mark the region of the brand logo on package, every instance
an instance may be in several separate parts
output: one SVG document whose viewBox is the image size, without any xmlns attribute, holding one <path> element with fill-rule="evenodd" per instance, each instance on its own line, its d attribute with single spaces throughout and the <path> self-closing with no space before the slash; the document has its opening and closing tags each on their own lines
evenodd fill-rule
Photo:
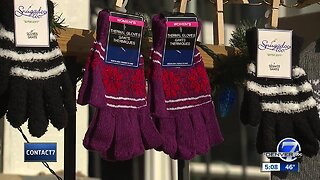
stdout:
<svg viewBox="0 0 320 180">
<path fill-rule="evenodd" d="M 290 79 L 291 77 L 291 71 L 292 63 L 291 65 L 292 41 L 292 31 L 288 30 L 278 30 L 262 29 L 258 29 L 258 35 L 257 58 L 257 77 L 279 78 Z"/>
<path fill-rule="evenodd" d="M 138 67 L 139 63 L 142 34 L 144 23 L 143 18 L 139 16 L 131 15 L 120 13 L 111 12 L 109 18 L 110 25 L 109 26 L 109 30 L 107 42 L 105 63 L 107 63 L 124 66 L 134 67 Z"/>
<path fill-rule="evenodd" d="M 167 28 L 167 32 L 164 50 L 163 55 L 163 59 L 162 66 L 167 67 L 176 67 L 191 66 L 193 62 L 194 51 L 196 43 L 198 22 L 196 17 L 167 17 L 167 23 L 166 21 Z"/>
<path fill-rule="evenodd" d="M 284 51 L 289 50 L 291 49 L 291 45 L 287 44 L 287 42 L 283 41 L 285 42 L 278 42 L 278 39 L 275 39 L 269 42 L 268 40 L 261 40 L 261 41 L 258 45 L 259 50 L 264 51 L 264 50 L 268 51 L 269 49 L 269 51 L 280 52 L 286 52 Z"/>
<path fill-rule="evenodd" d="M 15 16 L 20 17 L 24 16 L 29 17 L 36 19 L 39 19 L 45 15 L 49 14 L 48 13 L 48 10 L 41 9 L 44 8 L 40 6 L 40 7 L 35 8 L 33 4 L 32 4 L 27 7 L 26 7 L 23 5 L 19 5 L 15 11 Z"/>
<path fill-rule="evenodd" d="M 56 156 L 57 150 L 57 144 L 55 143 L 25 143 L 24 146 L 24 161 L 27 162 L 41 162 L 45 161 L 50 162 L 56 162 L 57 160 L 57 154 Z"/>
<path fill-rule="evenodd" d="M 49 47 L 49 30 L 48 13 L 48 9 L 47 0 L 36 0 L 38 1 L 30 0 L 14 0 L 14 6 L 15 28 L 15 43 L 17 47 Z"/>
</svg>

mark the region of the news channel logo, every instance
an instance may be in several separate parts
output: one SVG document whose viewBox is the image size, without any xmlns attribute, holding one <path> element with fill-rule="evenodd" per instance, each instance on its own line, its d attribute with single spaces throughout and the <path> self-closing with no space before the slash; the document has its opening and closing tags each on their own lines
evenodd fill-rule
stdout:
<svg viewBox="0 0 320 180">
<path fill-rule="evenodd" d="M 25 143 L 24 146 L 24 161 L 27 162 L 41 162 L 45 161 L 50 162 L 56 162 L 57 160 L 57 143 Z"/>
<path fill-rule="evenodd" d="M 269 158 L 275 158 L 275 157 L 279 158 L 284 162 L 276 163 L 262 163 L 262 171 L 291 171 L 298 172 L 299 170 L 299 162 L 293 162 L 297 160 L 297 159 L 302 157 L 302 153 L 300 153 L 301 149 L 301 147 L 298 141 L 293 138 L 284 138 L 278 143 L 277 148 L 277 152 L 268 152 L 262 153 Z"/>
<path fill-rule="evenodd" d="M 298 141 L 293 138 L 284 138 L 278 143 L 277 148 L 277 152 L 266 152 L 263 154 L 269 158 L 272 157 L 277 157 L 281 159 L 282 161 L 287 162 L 292 162 L 296 160 L 301 157 L 302 157 L 302 153 L 300 153 L 301 149 L 301 147 Z"/>
</svg>

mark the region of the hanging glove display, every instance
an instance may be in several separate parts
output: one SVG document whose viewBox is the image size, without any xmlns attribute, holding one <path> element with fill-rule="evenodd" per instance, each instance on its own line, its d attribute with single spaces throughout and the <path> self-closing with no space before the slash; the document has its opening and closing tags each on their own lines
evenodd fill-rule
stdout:
<svg viewBox="0 0 320 180">
<path fill-rule="evenodd" d="M 211 97 L 211 90 L 209 82 L 200 53 L 196 48 L 193 54 L 193 63 L 187 67 L 164 67 L 163 62 L 164 50 L 167 30 L 166 17 L 161 14 L 153 17 L 152 21 L 153 41 L 153 49 L 151 55 L 152 61 L 150 66 L 149 83 L 149 95 L 151 110 L 151 114 L 155 120 L 161 135 L 164 140 L 163 145 L 157 149 L 163 151 L 175 159 L 192 159 L 195 155 L 207 153 L 211 146 L 221 143 L 223 140 L 217 120 Z M 200 22 L 195 22 L 199 24 L 195 35 L 198 36 L 200 29 Z M 184 53 L 185 51 L 182 50 L 178 52 Z M 196 16 L 190 15 L 194 18 Z"/>
<path fill-rule="evenodd" d="M 282 139 L 290 137 L 295 139 L 300 143 L 302 153 L 308 156 L 313 156 L 317 154 L 319 149 L 318 140 L 320 137 L 320 121 L 317 113 L 316 102 L 312 96 L 312 86 L 307 80 L 307 76 L 304 70 L 296 65 L 299 58 L 300 44 L 299 40 L 293 36 L 292 51 L 292 62 L 293 66 L 291 79 L 256 78 L 256 69 L 255 60 L 248 65 L 248 72 L 245 84 L 246 85 L 243 103 L 241 109 L 241 119 L 244 124 L 249 124 L 255 126 L 259 125 L 256 144 L 258 153 L 269 152 L 277 152 L 277 145 Z M 256 29 L 252 29 L 247 32 L 247 42 L 251 58 L 254 60 L 256 59 L 256 43 L 257 45 Z"/>
<path fill-rule="evenodd" d="M 24 122 L 28 120 L 28 128 L 31 135 L 37 137 L 41 137 L 46 131 L 50 120 L 51 124 L 59 130 L 67 126 L 68 115 L 75 114 L 75 104 L 73 88 L 65 67 L 62 54 L 58 46 L 55 36 L 50 34 L 50 47 L 16 47 L 14 37 L 14 24 L 13 1 L 6 1 L 4 7 L 6 8 L 1 8 L 0 42 L 1 72 L 1 87 L 1 93 L 7 92 L 8 99 L 7 110 L 7 118 L 11 125 L 16 128 L 20 127 Z M 53 10 L 54 6 L 52 2 L 48 0 L 49 20 L 51 21 L 53 14 Z M 8 73 L 8 77 L 4 76 L 3 72 Z"/>
<path fill-rule="evenodd" d="M 78 99 L 78 104 L 91 104 L 97 108 L 93 119 L 90 124 L 85 136 L 83 143 L 88 150 L 92 150 L 100 152 L 102 156 L 105 160 L 127 160 L 143 153 L 145 149 L 149 149 L 161 146 L 162 140 L 156 129 L 149 115 L 149 110 L 146 97 L 146 84 L 144 74 L 144 60 L 142 56 L 139 57 L 138 67 L 132 67 L 108 63 L 105 62 L 106 56 L 106 52 L 110 20 L 113 17 L 108 10 L 102 10 L 99 14 L 97 24 L 97 37 L 92 49 L 88 57 L 83 82 L 80 89 Z"/>
</svg>

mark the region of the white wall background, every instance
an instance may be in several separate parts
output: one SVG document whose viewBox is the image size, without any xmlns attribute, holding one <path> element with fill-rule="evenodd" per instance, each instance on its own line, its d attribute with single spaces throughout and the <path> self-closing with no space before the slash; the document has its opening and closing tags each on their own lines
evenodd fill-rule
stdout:
<svg viewBox="0 0 320 180">
<path fill-rule="evenodd" d="M 56 7 L 54 12 L 59 14 L 63 13 L 62 17 L 66 18 L 65 19 L 65 22 L 68 27 L 75 28 L 85 29 L 89 29 L 90 25 L 90 0 L 51 0 L 58 5 Z"/>
</svg>

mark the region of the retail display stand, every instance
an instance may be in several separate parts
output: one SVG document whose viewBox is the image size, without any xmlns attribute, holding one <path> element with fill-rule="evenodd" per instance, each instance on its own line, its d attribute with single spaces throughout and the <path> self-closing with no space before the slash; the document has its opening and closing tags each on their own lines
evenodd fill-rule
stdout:
<svg viewBox="0 0 320 180">
<path fill-rule="evenodd" d="M 94 31 L 70 28 L 65 28 L 64 30 L 60 30 L 58 41 L 60 47 L 66 59 L 66 64 L 75 88 L 77 79 L 81 72 L 81 68 L 85 63 L 91 45 L 94 41 L 95 37 Z M 215 12 L 216 20 L 213 27 L 214 33 L 214 45 L 206 45 L 218 55 L 222 57 L 235 55 L 239 52 L 237 49 L 230 47 L 224 45 L 225 41 L 224 36 L 224 26 L 223 5 L 226 3 L 251 4 L 246 0 L 230 0 L 225 2 L 222 0 L 211 0 L 215 5 Z M 69 180 L 75 179 L 76 166 L 76 150 L 75 146 L 76 128 L 76 116 L 71 117 L 68 125 L 64 132 L 65 133 L 64 142 L 64 179 Z M 283 5 L 281 0 L 272 0 L 269 5 L 271 10 L 270 21 L 270 26 L 274 27 L 278 27 L 279 6 Z M 178 180 L 189 180 L 189 161 L 178 161 Z M 203 58 L 204 64 L 207 69 L 212 69 L 214 65 L 211 57 L 200 48 L 198 48 Z M 320 2 L 320 0 L 298 0 L 298 3 L 293 7 L 302 8 L 309 5 Z M 182 13 L 186 12 L 187 6 L 187 0 L 177 0 L 176 7 L 179 7 L 178 11 Z M 116 0 L 116 7 L 122 7 L 123 0 Z M 151 41 L 147 41 L 146 47 L 151 47 Z M 148 54 L 148 52 L 143 52 L 143 54 Z"/>
</svg>

